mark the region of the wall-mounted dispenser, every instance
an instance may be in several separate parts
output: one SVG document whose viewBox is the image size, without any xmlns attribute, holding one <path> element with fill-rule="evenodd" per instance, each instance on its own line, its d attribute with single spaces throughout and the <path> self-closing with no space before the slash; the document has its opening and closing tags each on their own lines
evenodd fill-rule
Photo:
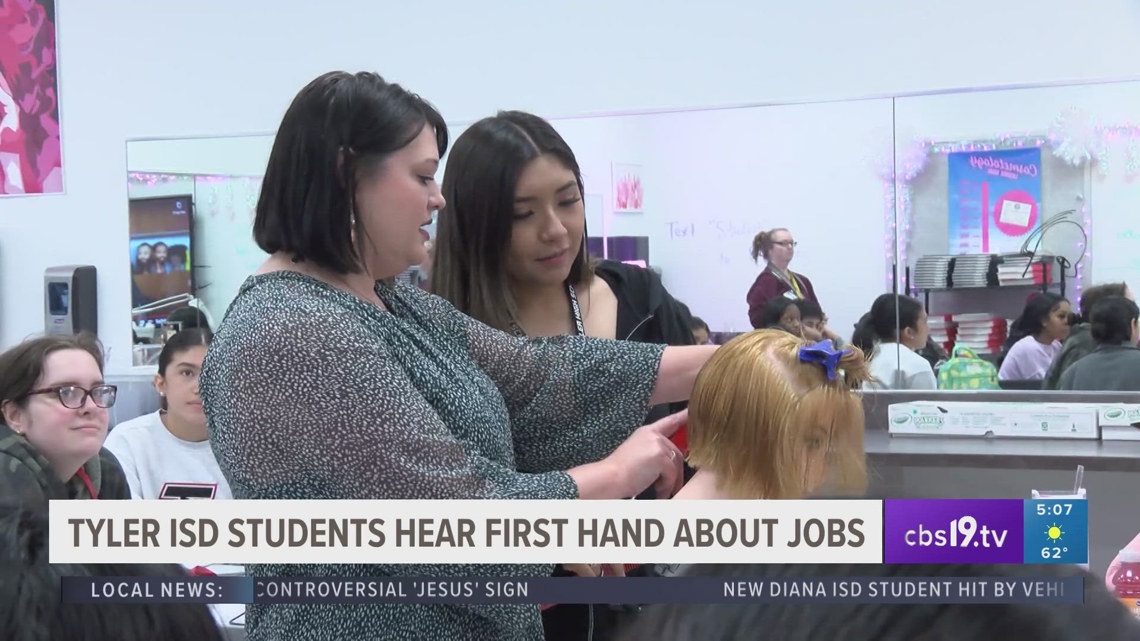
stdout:
<svg viewBox="0 0 1140 641">
<path fill-rule="evenodd" d="M 96 267 L 88 265 L 60 266 L 48 268 L 44 274 L 45 300 L 45 334 L 50 335 L 66 335 L 84 332 L 98 333 Z"/>
</svg>

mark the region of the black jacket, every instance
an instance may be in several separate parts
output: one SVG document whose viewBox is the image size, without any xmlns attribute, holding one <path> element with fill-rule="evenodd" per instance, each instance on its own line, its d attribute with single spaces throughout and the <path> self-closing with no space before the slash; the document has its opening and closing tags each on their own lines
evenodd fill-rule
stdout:
<svg viewBox="0 0 1140 641">
<path fill-rule="evenodd" d="M 670 295 L 655 272 L 636 266 L 614 261 L 602 261 L 595 266 L 595 274 L 607 283 L 616 296 L 618 305 L 615 337 L 620 340 L 669 345 L 691 345 L 695 343 L 690 327 L 691 317 L 688 308 Z M 567 604 L 542 611 L 546 641 L 612 641 L 620 629 L 633 616 L 635 609 L 603 605 Z M 654 406 L 649 409 L 645 422 L 649 423 L 686 408 L 686 402 Z M 655 499 L 654 488 L 650 488 L 636 498 Z M 643 575 L 651 569 L 645 566 L 634 571 L 630 575 Z M 558 565 L 555 576 L 567 576 Z M 686 476 L 690 477 L 693 470 L 686 468 Z"/>
<path fill-rule="evenodd" d="M 651 270 L 615 261 L 603 261 L 595 266 L 595 274 L 606 282 L 615 294 L 618 304 L 616 332 L 615 337 L 620 340 L 678 346 L 694 344 L 691 326 L 691 316 L 687 308 L 668 293 L 658 275 Z M 688 403 L 677 403 L 651 407 L 645 422 L 652 422 L 672 413 L 683 410 Z"/>
</svg>

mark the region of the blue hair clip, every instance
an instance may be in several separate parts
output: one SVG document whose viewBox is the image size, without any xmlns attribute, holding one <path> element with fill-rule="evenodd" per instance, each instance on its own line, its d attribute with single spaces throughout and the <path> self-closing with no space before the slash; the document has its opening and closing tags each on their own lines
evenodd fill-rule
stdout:
<svg viewBox="0 0 1140 641">
<path fill-rule="evenodd" d="M 799 357 L 801 361 L 819 363 L 825 368 L 829 380 L 835 380 L 838 375 L 838 367 L 845 350 L 836 350 L 832 340 L 828 339 L 814 344 L 801 347 Z"/>
</svg>

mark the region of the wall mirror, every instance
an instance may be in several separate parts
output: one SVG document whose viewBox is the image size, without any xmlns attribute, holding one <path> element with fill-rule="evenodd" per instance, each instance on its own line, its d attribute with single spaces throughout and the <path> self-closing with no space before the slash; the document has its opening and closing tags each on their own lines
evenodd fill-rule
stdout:
<svg viewBox="0 0 1140 641">
<path fill-rule="evenodd" d="M 1114 282 L 1140 283 L 1140 222 L 1134 207 L 1140 191 L 1140 129 L 1133 123 L 1140 100 L 1140 82 L 1120 82 L 896 98 L 892 163 L 879 169 L 886 183 L 884 205 L 894 243 L 888 266 L 888 286 L 916 298 L 928 315 L 929 337 L 945 353 L 960 345 L 1000 367 L 1017 319 L 1031 296 L 1045 291 L 1067 301 L 1059 306 L 1078 312 L 1082 291 L 1095 284 Z M 1000 386 L 1009 389 L 1042 388 L 1041 366 L 1017 358 L 1004 369 Z M 1063 336 L 1061 332 L 1041 331 L 1035 338 L 1046 345 Z M 975 392 L 978 381 L 964 379 L 953 386 Z M 904 323 L 896 322 L 896 332 L 904 332 Z M 897 266 L 897 283 L 890 268 Z"/>
<path fill-rule="evenodd" d="M 164 332 L 174 328 L 166 320 L 185 318 L 186 307 L 195 310 L 215 329 L 244 279 L 266 258 L 251 240 L 252 216 L 272 140 L 270 136 L 132 141 L 128 143 L 129 238 L 125 249 L 131 262 L 132 311 L 131 316 L 135 342 L 134 365 L 153 365 L 161 346 Z"/>
<path fill-rule="evenodd" d="M 746 293 L 765 262 L 751 259 L 752 239 L 759 230 L 787 226 L 799 242 L 794 270 L 810 275 L 835 327 L 851 328 L 861 307 L 882 290 L 882 259 L 873 251 L 851 251 L 852 247 L 878 247 L 884 234 L 880 182 L 850 168 L 865 165 L 865 140 L 891 127 L 891 100 L 557 119 L 552 122 L 575 151 L 585 179 L 587 226 L 592 252 L 601 257 L 639 263 L 658 271 L 669 290 L 717 333 L 729 335 L 750 329 Z M 127 249 L 132 264 L 133 328 L 137 339 L 135 364 L 153 363 L 165 320 L 179 307 L 198 307 L 215 327 L 247 275 L 265 258 L 251 240 L 252 215 L 272 139 L 271 135 L 183 140 L 140 140 L 127 143 L 132 223 Z M 177 209 L 180 201 L 189 201 L 189 217 Z M 451 127 L 453 141 L 466 125 Z"/>
<path fill-rule="evenodd" d="M 659 272 L 669 291 L 723 337 L 752 328 L 746 294 L 765 264 L 751 255 L 753 237 L 761 230 L 787 228 L 795 245 L 790 269 L 809 278 L 832 330 L 846 341 L 878 295 L 896 290 L 914 297 L 928 315 L 929 335 L 947 352 L 957 343 L 972 347 L 980 357 L 995 360 L 1029 293 L 1044 290 L 1066 297 L 1076 310 L 1083 287 L 1111 280 L 1140 282 L 1140 229 L 1129 214 L 1140 183 L 1140 131 L 1127 120 L 1140 102 L 1140 83 L 1130 82 L 787 105 L 558 119 L 552 121 L 575 151 L 584 175 L 589 246 L 596 256 L 641 263 Z M 246 276 L 265 258 L 251 240 L 252 215 L 272 140 L 271 135 L 175 140 L 141 140 L 128 143 L 131 234 L 125 249 L 131 261 L 136 364 L 152 363 L 167 318 L 180 307 L 195 307 L 216 327 Z M 452 125 L 452 141 L 467 125 Z"/>
</svg>

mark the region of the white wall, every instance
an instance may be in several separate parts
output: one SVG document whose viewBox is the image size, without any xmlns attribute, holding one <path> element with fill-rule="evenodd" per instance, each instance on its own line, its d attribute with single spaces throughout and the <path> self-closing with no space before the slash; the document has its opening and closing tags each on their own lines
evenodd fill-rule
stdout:
<svg viewBox="0 0 1140 641">
<path fill-rule="evenodd" d="M 41 269 L 54 264 L 85 263 L 100 267 L 100 324 L 111 350 L 111 369 L 127 366 L 129 290 L 122 245 L 127 235 L 126 139 L 272 132 L 285 106 L 305 82 L 330 68 L 375 69 L 434 100 L 450 120 L 472 119 L 506 106 L 549 115 L 840 97 L 957 87 L 1039 82 L 1140 74 L 1140 7 L 1131 0 L 1076 3 L 1065 0 L 965 0 L 955 3 L 916 3 L 906 0 L 854 3 L 837 0 L 778 4 L 712 0 L 699 6 L 687 0 L 583 0 L 572 5 L 514 0 L 476 3 L 454 0 L 426 4 L 338 0 L 298 6 L 216 0 L 161 4 L 142 0 L 58 0 L 63 141 L 67 196 L 6 199 L 0 203 L 0 345 L 6 346 L 42 329 Z M 970 46 L 970 38 L 995 31 L 1032 35 L 998 46 Z"/>
<path fill-rule="evenodd" d="M 127 156 L 127 170 L 134 172 L 182 174 L 189 175 L 260 176 L 264 174 L 273 140 L 270 135 L 253 135 L 251 136 L 194 138 L 188 139 L 135 140 L 128 143 Z"/>
</svg>

